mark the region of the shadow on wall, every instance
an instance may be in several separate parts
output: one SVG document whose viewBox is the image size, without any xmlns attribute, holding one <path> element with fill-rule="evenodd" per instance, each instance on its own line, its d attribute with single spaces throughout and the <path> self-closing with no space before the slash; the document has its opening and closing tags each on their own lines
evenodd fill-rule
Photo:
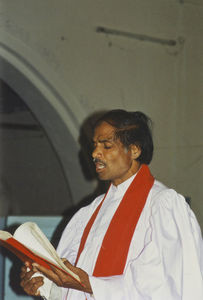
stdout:
<svg viewBox="0 0 203 300">
<path fill-rule="evenodd" d="M 97 180 L 96 189 L 93 190 L 91 194 L 84 196 L 78 204 L 78 205 L 64 211 L 64 216 L 70 216 L 74 214 L 78 209 L 89 204 L 99 195 L 105 193 L 109 185 L 109 182 L 99 181 L 97 179 L 97 175 L 95 170 L 95 166 L 92 159 L 93 144 L 92 142 L 95 122 L 107 111 L 97 111 L 87 117 L 81 126 L 79 138 L 80 150 L 78 154 L 80 164 L 83 175 L 87 181 Z"/>
<path fill-rule="evenodd" d="M 37 119 L 28 106 L 27 107 L 22 98 L 9 86 L 2 80 L 0 80 L 0 177 L 0 216 L 15 215 L 57 215 L 62 213 L 64 209 L 72 205 L 71 193 L 69 183 L 65 176 L 63 167 L 57 153 L 45 131 Z M 53 119 L 53 126 L 55 124 Z"/>
</svg>

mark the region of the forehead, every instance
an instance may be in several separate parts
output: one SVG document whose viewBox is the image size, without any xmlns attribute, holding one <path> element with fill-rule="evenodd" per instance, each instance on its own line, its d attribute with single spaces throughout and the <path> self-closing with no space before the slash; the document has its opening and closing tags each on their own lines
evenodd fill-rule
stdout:
<svg viewBox="0 0 203 300">
<path fill-rule="evenodd" d="M 94 131 L 94 135 L 93 139 L 96 140 L 112 140 L 114 138 L 115 128 L 109 124 L 105 122 L 103 122 L 97 126 Z"/>
</svg>

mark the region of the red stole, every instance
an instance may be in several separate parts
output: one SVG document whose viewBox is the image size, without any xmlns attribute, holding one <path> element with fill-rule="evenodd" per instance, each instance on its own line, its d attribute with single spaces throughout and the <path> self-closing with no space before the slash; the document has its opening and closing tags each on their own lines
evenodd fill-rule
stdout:
<svg viewBox="0 0 203 300">
<path fill-rule="evenodd" d="M 93 276 L 102 277 L 122 274 L 124 270 L 131 240 L 136 226 L 150 190 L 154 182 L 154 178 L 151 174 L 147 165 L 142 165 L 140 169 L 124 195 L 123 198 L 112 219 L 104 237 L 97 259 L 93 273 Z M 86 226 L 83 233 L 75 265 L 76 265 L 81 253 L 84 248 L 88 235 L 106 196 L 108 192 L 107 192 L 104 198 L 95 211 Z"/>
</svg>

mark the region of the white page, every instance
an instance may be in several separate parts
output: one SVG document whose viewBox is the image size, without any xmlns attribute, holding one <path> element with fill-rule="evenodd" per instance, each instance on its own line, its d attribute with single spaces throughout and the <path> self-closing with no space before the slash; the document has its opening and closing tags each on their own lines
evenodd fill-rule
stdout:
<svg viewBox="0 0 203 300">
<path fill-rule="evenodd" d="M 47 238 L 36 224 L 32 222 L 27 222 L 18 227 L 13 236 L 16 239 L 31 250 L 37 254 L 48 260 L 49 260 L 57 265 L 66 271 L 74 277 L 79 281 L 80 281 L 79 276 L 74 273 L 65 266 L 61 259 L 58 255 L 55 249 L 52 245 Z"/>
<path fill-rule="evenodd" d="M 0 239 L 5 240 L 12 237 L 12 235 L 8 232 L 0 230 Z"/>
<path fill-rule="evenodd" d="M 54 263 L 56 263 L 55 259 L 53 259 L 53 257 L 50 252 L 46 249 L 46 245 L 44 248 L 44 241 L 49 243 L 51 247 L 53 247 L 49 242 L 46 236 L 41 232 L 43 235 L 40 240 L 38 233 L 39 229 L 39 228 L 35 223 L 29 222 L 27 222 L 18 227 L 18 228 L 15 232 L 13 236 L 13 237 L 24 245 L 31 249 L 35 251 L 44 257 L 48 259 Z M 54 247 L 51 251 L 55 251 Z"/>
</svg>

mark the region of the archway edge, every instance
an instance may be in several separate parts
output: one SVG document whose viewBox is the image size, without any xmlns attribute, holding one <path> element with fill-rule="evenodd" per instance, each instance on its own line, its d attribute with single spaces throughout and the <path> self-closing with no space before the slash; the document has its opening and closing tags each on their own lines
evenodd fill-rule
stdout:
<svg viewBox="0 0 203 300">
<path fill-rule="evenodd" d="M 41 56 L 32 49 L 26 45 L 21 40 L 17 39 L 8 33 L 0 29 L 0 56 L 17 70 L 37 88 L 44 97 L 45 100 L 52 106 L 53 106 L 69 129 L 73 137 L 76 141 L 78 140 L 79 128 L 81 123 L 86 117 L 85 113 L 77 99 L 63 78 L 62 79 L 57 76 L 58 71 L 49 67 L 50 61 L 46 62 Z"/>
<path fill-rule="evenodd" d="M 16 44 L 12 49 L 11 44 L 0 41 L 0 78 L 6 82 L 12 89 L 18 93 L 36 117 L 46 132 L 54 148 L 59 159 L 71 190 L 73 203 L 77 203 L 86 195 L 90 193 L 94 185 L 92 182 L 87 182 L 82 173 L 78 157 L 79 146 L 78 142 L 79 130 L 79 123 L 75 114 L 74 111 L 76 111 L 78 116 L 78 107 L 73 95 L 69 92 L 67 98 L 68 96 L 69 101 L 64 101 L 64 99 L 56 90 L 39 70 L 37 70 L 31 63 L 32 55 L 29 60 L 21 54 L 25 53 L 21 50 L 25 50 L 23 44 L 20 51 Z M 80 114 L 81 119 L 85 118 L 84 114 L 82 111 Z M 12 40 L 9 36 L 8 41 Z"/>
</svg>

